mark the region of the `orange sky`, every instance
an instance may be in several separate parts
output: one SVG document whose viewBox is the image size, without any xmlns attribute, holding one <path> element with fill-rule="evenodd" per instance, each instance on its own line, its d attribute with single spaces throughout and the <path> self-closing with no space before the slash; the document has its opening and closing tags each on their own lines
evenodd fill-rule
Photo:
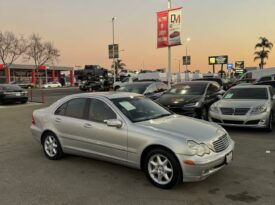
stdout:
<svg viewBox="0 0 275 205">
<path fill-rule="evenodd" d="M 103 0 L 99 1 L 81 0 L 49 0 L 45 1 L 31 0 L 0 0 L 0 23 L 2 31 L 11 31 L 28 36 L 32 33 L 37 33 L 46 40 L 52 41 L 61 52 L 60 65 L 76 66 L 74 65 L 96 64 L 106 67 L 110 67 L 112 61 L 108 59 L 107 45 L 112 42 L 111 27 L 111 18 L 116 15 L 116 43 L 120 43 L 120 49 L 126 50 L 121 53 L 121 58 L 126 64 L 128 68 L 138 69 L 143 67 L 148 68 L 160 68 L 167 67 L 167 49 L 156 49 L 156 12 L 167 8 L 167 0 Z M 192 57 L 191 70 L 200 69 L 203 73 L 212 69 L 208 64 L 208 55 L 229 55 L 229 63 L 238 60 L 244 60 L 247 66 L 258 66 L 253 60 L 254 46 L 260 36 L 265 36 L 275 44 L 275 29 L 274 25 L 275 13 L 275 0 L 269 0 L 184 0 L 171 0 L 174 7 L 183 6 L 182 41 L 190 36 L 191 40 L 188 46 L 188 52 Z M 178 71 L 178 59 L 185 55 L 185 45 L 172 48 L 173 60 L 173 71 Z M 275 47 L 268 61 L 267 67 L 275 67 Z"/>
</svg>

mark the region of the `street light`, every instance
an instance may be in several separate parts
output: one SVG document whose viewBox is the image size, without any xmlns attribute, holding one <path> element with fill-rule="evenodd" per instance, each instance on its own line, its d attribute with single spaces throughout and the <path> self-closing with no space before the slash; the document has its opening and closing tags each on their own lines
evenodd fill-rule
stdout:
<svg viewBox="0 0 275 205">
<path fill-rule="evenodd" d="M 185 54 L 186 58 L 186 76 L 188 76 L 186 79 L 189 80 L 188 68 L 188 64 L 187 60 L 188 56 L 187 58 L 188 54 L 188 43 L 192 40 L 189 38 L 187 38 L 185 42 L 186 44 L 186 56 Z"/>
<path fill-rule="evenodd" d="M 114 43 L 115 41 L 115 23 L 116 17 L 113 17 L 112 20 L 112 31 L 113 45 L 113 59 L 114 73 L 114 82 L 116 82 L 116 72 L 115 57 Z"/>
<path fill-rule="evenodd" d="M 180 76 L 180 68 L 181 60 L 176 58 L 173 59 L 177 61 L 178 61 L 178 75 L 177 80 L 179 84 L 181 79 Z"/>
</svg>

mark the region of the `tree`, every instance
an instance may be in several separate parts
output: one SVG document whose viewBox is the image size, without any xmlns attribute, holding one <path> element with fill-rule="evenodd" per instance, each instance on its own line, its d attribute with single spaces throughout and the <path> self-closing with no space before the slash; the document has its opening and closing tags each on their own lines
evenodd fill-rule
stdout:
<svg viewBox="0 0 275 205">
<path fill-rule="evenodd" d="M 41 66 L 46 64 L 49 63 L 53 63 L 57 62 L 60 55 L 60 51 L 54 47 L 53 43 L 49 42 L 43 42 L 41 37 L 35 34 L 34 34 L 30 36 L 29 41 L 29 45 L 28 49 L 26 53 L 28 59 L 32 59 L 34 62 L 36 70 L 37 69 Z"/>
<path fill-rule="evenodd" d="M 254 52 L 255 58 L 254 56 L 254 61 L 260 60 L 260 64 L 259 65 L 260 69 L 263 69 L 265 64 L 266 64 L 265 60 L 268 59 L 270 51 L 271 51 L 273 47 L 273 43 L 271 43 L 268 39 L 264 37 L 261 37 L 259 38 L 260 42 L 255 45 L 255 49 L 256 51 Z M 259 51 L 257 51 L 258 48 L 262 49 Z"/>
<path fill-rule="evenodd" d="M 32 59 L 34 62 L 35 68 L 37 73 L 38 73 L 39 67 L 50 63 L 53 64 L 58 61 L 58 59 L 60 55 L 60 51 L 54 47 L 53 43 L 49 42 L 43 42 L 41 37 L 35 34 L 32 34 L 29 39 L 29 45 L 26 53 L 27 57 L 28 60 Z M 41 84 L 41 80 L 39 80 L 39 84 Z"/>
<path fill-rule="evenodd" d="M 7 69 L 10 68 L 11 65 L 24 53 L 25 53 L 28 47 L 28 45 L 26 39 L 25 40 L 23 36 L 16 36 L 14 33 L 10 32 L 4 32 L 0 31 L 0 59 L 2 62 L 5 70 L 7 73 Z"/>
<path fill-rule="evenodd" d="M 119 70 L 123 70 L 125 68 L 126 64 L 122 62 L 122 60 L 121 59 L 117 59 L 117 62 L 116 60 L 113 66 L 112 64 L 112 68 L 116 67 L 115 68 L 115 72 L 117 77 L 118 71 Z"/>
</svg>

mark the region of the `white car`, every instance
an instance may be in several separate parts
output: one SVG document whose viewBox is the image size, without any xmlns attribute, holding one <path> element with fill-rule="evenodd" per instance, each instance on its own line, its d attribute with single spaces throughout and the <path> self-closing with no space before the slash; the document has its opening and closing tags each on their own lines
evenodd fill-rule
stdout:
<svg viewBox="0 0 275 205">
<path fill-rule="evenodd" d="M 42 85 L 42 88 L 55 88 L 62 87 L 61 83 L 57 82 L 49 82 L 47 83 Z"/>
</svg>

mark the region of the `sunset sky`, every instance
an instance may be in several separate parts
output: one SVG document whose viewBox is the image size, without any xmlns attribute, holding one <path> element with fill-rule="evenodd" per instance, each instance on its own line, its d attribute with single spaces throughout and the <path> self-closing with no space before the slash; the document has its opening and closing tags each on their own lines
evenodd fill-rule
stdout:
<svg viewBox="0 0 275 205">
<path fill-rule="evenodd" d="M 112 28 L 111 20 L 113 16 L 117 17 L 115 25 L 116 41 L 124 51 L 120 53 L 122 59 L 126 64 L 128 68 L 139 69 L 143 67 L 151 69 L 167 67 L 167 48 L 156 49 L 156 12 L 167 9 L 167 0 L 43 0 L 0 0 L 0 31 L 12 31 L 18 34 L 23 34 L 27 37 L 33 33 L 38 34 L 46 40 L 51 41 L 61 52 L 59 65 L 75 66 L 89 64 L 97 64 L 109 68 L 112 60 L 109 60 L 107 47 L 112 41 Z M 173 7 L 183 6 L 182 40 L 191 38 L 188 47 L 188 52 L 192 57 L 191 71 L 200 69 L 203 73 L 212 69 L 208 64 L 208 55 L 229 55 L 229 62 L 233 63 L 238 60 L 244 60 L 246 66 L 257 66 L 258 62 L 253 61 L 254 46 L 260 36 L 266 37 L 275 44 L 275 0 L 172 0 Z M 185 44 L 172 48 L 173 62 L 173 71 L 178 70 L 178 59 L 185 55 Z M 267 67 L 275 67 L 275 47 L 268 61 Z"/>
</svg>

